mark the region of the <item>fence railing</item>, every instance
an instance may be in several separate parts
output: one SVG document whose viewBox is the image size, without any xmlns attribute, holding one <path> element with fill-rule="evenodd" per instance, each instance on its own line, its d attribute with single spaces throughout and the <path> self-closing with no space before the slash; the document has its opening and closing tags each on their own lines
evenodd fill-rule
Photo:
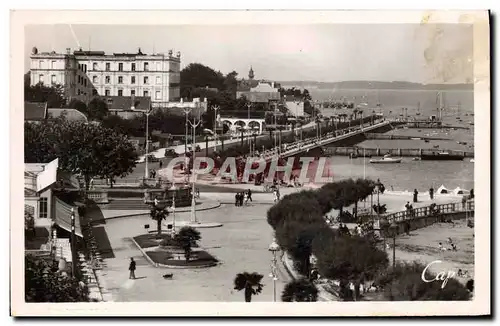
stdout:
<svg viewBox="0 0 500 326">
<path fill-rule="evenodd" d="M 396 222 L 400 222 L 408 220 L 417 219 L 430 216 L 459 212 L 463 212 L 474 211 L 475 207 L 474 203 L 474 199 L 469 199 L 464 202 L 458 202 L 443 204 L 437 204 L 398 212 L 389 214 L 382 217 L 387 220 L 388 223 Z"/>
</svg>

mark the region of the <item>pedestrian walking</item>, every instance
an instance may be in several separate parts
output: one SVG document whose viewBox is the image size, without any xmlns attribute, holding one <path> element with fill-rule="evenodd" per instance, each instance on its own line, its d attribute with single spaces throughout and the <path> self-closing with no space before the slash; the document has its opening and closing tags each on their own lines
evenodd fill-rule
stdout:
<svg viewBox="0 0 500 326">
<path fill-rule="evenodd" d="M 129 270 L 130 272 L 129 279 L 136 279 L 135 273 L 136 267 L 136 263 L 133 258 L 130 258 Z"/>
<path fill-rule="evenodd" d="M 250 189 L 247 190 L 248 199 L 246 200 L 251 200 L 249 201 L 253 202 L 252 197 L 252 193 Z"/>
<path fill-rule="evenodd" d="M 430 199 L 433 200 L 434 196 L 434 189 L 431 187 L 429 190 Z"/>
<path fill-rule="evenodd" d="M 163 163 L 161 159 L 159 162 L 159 169 L 162 169 Z"/>
<path fill-rule="evenodd" d="M 415 189 L 413 195 L 413 202 L 416 203 L 418 202 L 418 193 L 417 189 Z"/>
<path fill-rule="evenodd" d="M 235 193 L 235 206 L 238 206 L 239 202 L 239 192 Z"/>
</svg>

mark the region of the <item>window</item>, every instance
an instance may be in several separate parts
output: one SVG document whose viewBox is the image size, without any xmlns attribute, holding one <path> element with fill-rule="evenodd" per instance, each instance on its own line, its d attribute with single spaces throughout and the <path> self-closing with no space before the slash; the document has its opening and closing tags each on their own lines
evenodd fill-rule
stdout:
<svg viewBox="0 0 500 326">
<path fill-rule="evenodd" d="M 105 91 L 105 96 L 110 96 L 110 91 L 111 90 L 107 89 Z"/>
<path fill-rule="evenodd" d="M 105 83 L 108 84 L 110 83 L 110 76 L 106 76 L 105 79 Z"/>
<path fill-rule="evenodd" d="M 93 70 L 98 70 L 98 64 L 97 63 L 93 63 Z"/>
<path fill-rule="evenodd" d="M 135 84 L 136 82 L 136 78 L 137 77 L 133 76 L 131 78 L 131 84 Z"/>
<path fill-rule="evenodd" d="M 119 71 L 123 71 L 123 63 L 119 63 L 118 65 L 118 69 Z"/>
<path fill-rule="evenodd" d="M 135 96 L 135 91 L 133 88 L 131 91 L 131 96 Z"/>
<path fill-rule="evenodd" d="M 51 84 L 56 84 L 57 80 L 56 79 L 56 75 L 51 75 Z"/>
<path fill-rule="evenodd" d="M 148 71 L 149 67 L 149 65 L 146 61 L 144 64 L 144 71 Z"/>
<path fill-rule="evenodd" d="M 51 61 L 51 69 L 56 69 L 56 61 Z"/>
<path fill-rule="evenodd" d="M 135 71 L 136 69 L 136 65 L 137 64 L 133 63 L 131 65 L 131 71 Z"/>
<path fill-rule="evenodd" d="M 105 68 L 106 71 L 110 71 L 110 64 L 111 63 L 107 62 Z"/>
<path fill-rule="evenodd" d="M 148 76 L 145 76 L 144 79 L 144 84 L 148 84 L 149 82 L 149 80 Z"/>
<path fill-rule="evenodd" d="M 119 76 L 118 79 L 118 83 L 121 84 L 123 83 L 123 76 Z"/>
<path fill-rule="evenodd" d="M 107 103 L 110 107 L 113 103 L 113 99 L 109 99 L 111 98 L 107 99 Z"/>
<path fill-rule="evenodd" d="M 87 79 L 83 79 L 83 84 L 86 88 L 87 86 Z"/>
<path fill-rule="evenodd" d="M 43 60 L 40 60 L 38 63 L 38 67 L 39 69 L 43 69 L 44 64 Z"/>
<path fill-rule="evenodd" d="M 81 82 L 81 76 L 79 75 L 77 76 L 78 84 L 82 83 Z"/>
<path fill-rule="evenodd" d="M 83 68 L 83 69 L 86 74 L 87 70 L 87 65 L 85 64 L 84 63 Z"/>
<path fill-rule="evenodd" d="M 41 74 L 39 76 L 39 83 L 43 84 L 44 82 L 44 76 L 45 75 Z"/>
<path fill-rule="evenodd" d="M 156 78 L 156 83 L 157 85 L 161 84 L 161 78 L 162 77 L 158 76 Z"/>
<path fill-rule="evenodd" d="M 162 63 L 158 62 L 156 64 L 156 71 L 161 71 L 161 64 Z"/>
<path fill-rule="evenodd" d="M 161 92 L 160 91 L 156 91 L 155 95 L 155 99 L 158 100 L 162 99 L 161 98 Z"/>
<path fill-rule="evenodd" d="M 98 77 L 97 76 L 93 76 L 92 79 L 92 81 L 95 85 L 98 81 Z"/>
<path fill-rule="evenodd" d="M 48 199 L 45 197 L 43 197 L 39 199 L 39 218 L 48 218 Z"/>
<path fill-rule="evenodd" d="M 123 96 L 123 90 L 122 89 L 118 89 L 118 96 Z"/>
<path fill-rule="evenodd" d="M 95 89 L 92 90 L 92 95 L 95 96 L 99 95 L 98 94 L 97 90 Z"/>
<path fill-rule="evenodd" d="M 77 91 L 77 95 L 81 95 L 81 91 L 79 88 Z"/>
<path fill-rule="evenodd" d="M 143 93 L 144 97 L 148 97 L 149 95 L 149 93 L 146 89 Z"/>
</svg>

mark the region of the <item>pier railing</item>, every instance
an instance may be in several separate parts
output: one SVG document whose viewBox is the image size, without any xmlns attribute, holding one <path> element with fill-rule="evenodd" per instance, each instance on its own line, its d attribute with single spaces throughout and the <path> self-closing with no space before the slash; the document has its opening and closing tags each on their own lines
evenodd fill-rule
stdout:
<svg viewBox="0 0 500 326">
<path fill-rule="evenodd" d="M 469 199 L 465 202 L 456 202 L 444 204 L 438 204 L 422 207 L 412 209 L 389 214 L 382 217 L 382 218 L 387 220 L 388 223 L 397 222 L 395 223 L 416 219 L 444 214 L 463 212 L 473 212 L 475 208 L 474 199 Z"/>
<path fill-rule="evenodd" d="M 348 156 L 352 155 L 365 156 L 382 156 L 388 154 L 395 156 L 403 156 L 418 157 L 422 155 L 432 155 L 442 151 L 441 150 L 435 149 L 424 149 L 390 148 L 373 148 L 351 147 L 328 147 L 324 149 L 326 154 L 334 156 Z M 467 157 L 474 158 L 474 152 L 463 151 L 457 150 L 443 150 L 452 155 L 456 155 L 461 156 L 465 158 Z"/>
</svg>

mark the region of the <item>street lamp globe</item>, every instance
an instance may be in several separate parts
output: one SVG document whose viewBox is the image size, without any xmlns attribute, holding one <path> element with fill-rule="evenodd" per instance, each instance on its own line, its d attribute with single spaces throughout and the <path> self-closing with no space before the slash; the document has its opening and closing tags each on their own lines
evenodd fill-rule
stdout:
<svg viewBox="0 0 500 326">
<path fill-rule="evenodd" d="M 269 247 L 269 251 L 273 252 L 274 253 L 280 250 L 280 248 L 276 241 L 276 239 L 273 239 L 273 240 Z"/>
</svg>

